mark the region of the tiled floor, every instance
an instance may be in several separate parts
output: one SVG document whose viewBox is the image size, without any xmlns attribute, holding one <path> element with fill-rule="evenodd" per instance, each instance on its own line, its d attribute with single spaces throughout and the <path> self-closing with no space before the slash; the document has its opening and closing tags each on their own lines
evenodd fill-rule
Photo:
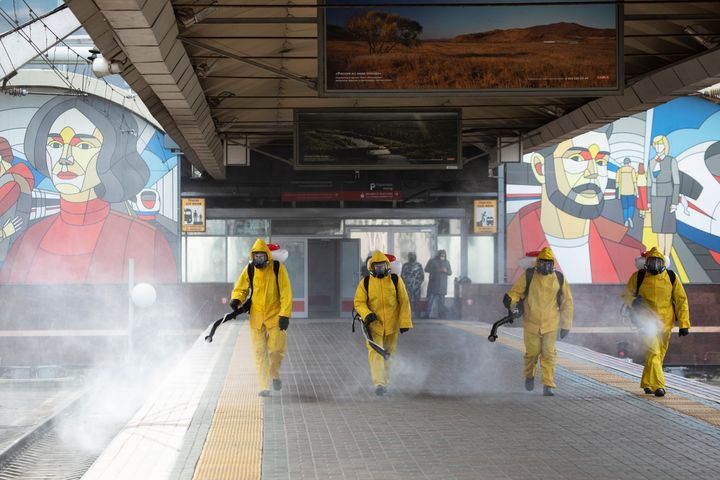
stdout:
<svg viewBox="0 0 720 480">
<path fill-rule="evenodd" d="M 720 430 L 696 419 L 681 414 L 650 401 L 562 369 L 556 371 L 557 397 L 542 397 L 540 387 L 531 393 L 524 391 L 521 370 L 522 353 L 499 344 L 491 344 L 484 338 L 441 325 L 418 323 L 413 331 L 401 337 L 389 397 L 375 397 L 369 376 L 366 351 L 358 333 L 353 335 L 345 322 L 296 322 L 289 334 L 289 351 L 282 371 L 284 383 L 283 393 L 266 401 L 263 479 L 365 479 L 501 479 L 617 479 L 714 478 L 720 470 Z"/>
<path fill-rule="evenodd" d="M 283 390 L 262 401 L 262 418 L 248 406 L 257 405 L 253 369 L 249 368 L 243 385 L 250 393 L 220 407 L 218 401 L 233 369 L 227 364 L 251 360 L 251 347 L 246 323 L 225 328 L 212 344 L 197 342 L 176 373 L 169 376 L 165 392 L 155 392 L 128 427 L 113 442 L 92 469 L 88 478 L 133 479 L 151 470 L 153 480 L 203 478 L 202 472 L 213 472 L 212 478 L 239 478 L 223 474 L 247 454 L 262 448 L 243 478 L 282 479 L 640 479 L 715 479 L 720 471 L 720 429 L 642 395 L 617 388 L 561 367 L 556 370 L 557 396 L 544 398 L 539 387 L 533 392 L 525 392 L 521 370 L 522 352 L 508 344 L 487 342 L 485 330 L 419 321 L 411 332 L 401 336 L 388 397 L 376 397 L 369 376 L 367 352 L 359 332 L 351 333 L 349 321 L 295 320 L 288 333 L 289 349 L 282 370 Z M 240 453 L 237 446 L 245 440 L 235 437 L 227 446 L 227 465 L 216 462 L 208 469 L 199 462 L 206 438 L 218 422 L 212 421 L 218 408 L 235 423 L 262 426 L 262 441 Z M 720 405 L 705 401 L 703 408 L 716 408 Z"/>
</svg>

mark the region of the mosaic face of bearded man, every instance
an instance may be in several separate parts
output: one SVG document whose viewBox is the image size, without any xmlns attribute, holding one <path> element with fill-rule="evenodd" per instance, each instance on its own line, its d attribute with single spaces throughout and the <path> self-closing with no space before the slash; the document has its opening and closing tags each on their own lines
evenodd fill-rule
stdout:
<svg viewBox="0 0 720 480">
<path fill-rule="evenodd" d="M 548 197 L 554 206 L 571 215 L 583 219 L 590 219 L 598 217 L 602 213 L 604 205 L 604 193 L 608 183 L 609 142 L 606 133 L 591 131 L 560 143 L 554 151 L 552 157 L 545 160 L 545 185 Z"/>
</svg>

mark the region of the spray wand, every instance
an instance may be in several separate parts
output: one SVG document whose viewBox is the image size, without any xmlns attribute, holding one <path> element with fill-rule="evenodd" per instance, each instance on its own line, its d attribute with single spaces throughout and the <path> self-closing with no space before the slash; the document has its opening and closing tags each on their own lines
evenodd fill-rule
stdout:
<svg viewBox="0 0 720 480">
<path fill-rule="evenodd" d="M 362 319 L 361 315 L 353 308 L 352 314 L 353 318 L 352 327 L 352 332 L 355 332 L 355 323 L 359 322 L 361 326 L 361 330 L 365 338 L 372 349 L 386 360 L 389 358 L 390 354 L 382 347 L 373 340 L 372 335 L 364 321 Z"/>
<path fill-rule="evenodd" d="M 492 325 L 491 332 L 487 339 L 491 342 L 495 342 L 498 337 L 497 332 L 498 328 L 503 325 L 508 324 L 512 324 L 516 318 L 517 318 L 522 314 L 519 312 L 514 313 L 508 309 L 508 315 L 497 321 Z"/>
<path fill-rule="evenodd" d="M 222 324 L 230 320 L 234 319 L 243 313 L 249 312 L 251 304 L 251 293 L 244 302 L 237 309 L 227 313 L 222 317 L 214 322 L 209 333 L 204 339 L 209 343 L 213 342 L 213 337 L 218 327 Z"/>
</svg>

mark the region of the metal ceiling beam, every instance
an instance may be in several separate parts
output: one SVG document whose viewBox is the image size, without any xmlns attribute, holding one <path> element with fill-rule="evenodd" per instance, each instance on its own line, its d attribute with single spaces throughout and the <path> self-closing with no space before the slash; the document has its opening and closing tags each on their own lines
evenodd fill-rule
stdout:
<svg viewBox="0 0 720 480">
<path fill-rule="evenodd" d="M 329 8 L 355 8 L 378 7 L 435 7 L 439 6 L 468 7 L 524 7 L 541 5 L 548 6 L 586 5 L 611 4 L 619 1 L 617 0 L 558 0 L 512 1 L 511 3 L 498 1 L 453 2 L 399 3 L 390 1 L 384 2 L 380 0 L 376 3 L 358 3 L 336 4 L 310 3 L 286 4 L 250 3 L 242 2 L 231 4 L 217 4 L 213 2 L 197 3 L 183 3 L 179 2 L 174 5 L 178 8 L 183 7 L 195 8 L 213 6 L 226 9 L 247 8 L 314 8 L 322 9 Z M 619 0 L 623 5 L 636 5 L 640 6 L 685 3 L 684 0 Z M 716 4 L 718 0 L 693 0 L 692 4 Z"/>
<path fill-rule="evenodd" d="M 651 57 L 669 57 L 673 56 L 678 57 L 686 57 L 688 54 L 688 52 L 658 52 L 656 53 L 634 53 L 630 54 L 626 53 L 623 56 L 626 58 Z"/>
<path fill-rule="evenodd" d="M 304 107 L 290 106 L 228 106 L 224 107 L 213 107 L 213 111 L 259 111 L 268 110 L 277 111 L 288 110 L 292 111 Z M 479 109 L 477 108 L 487 109 L 491 108 L 503 111 L 507 108 L 503 106 L 493 106 L 454 104 L 451 106 L 456 108 Z M 529 118 L 536 119 L 539 117 L 521 117 L 514 115 L 511 117 L 488 117 L 487 120 L 495 120 L 507 118 L 516 119 L 525 119 Z M 347 104 L 339 104 L 336 106 L 329 106 L 324 108 L 342 108 L 351 109 L 355 106 Z M 396 106 L 383 105 L 378 107 L 364 106 L 359 108 L 404 108 Z M 442 108 L 443 105 L 428 104 L 418 105 L 433 109 Z M 544 108 L 540 106 L 529 106 L 535 108 Z M 415 107 L 406 107 L 410 109 Z M 556 115 L 551 118 L 557 118 Z"/>
<path fill-rule="evenodd" d="M 262 56 L 238 56 L 239 58 L 246 59 L 262 59 L 285 60 L 316 60 L 319 58 L 315 56 L 273 56 L 266 55 Z M 188 54 L 190 58 L 197 59 L 222 59 L 229 58 L 225 55 L 212 55 L 192 54 Z"/>
<path fill-rule="evenodd" d="M 292 166 L 294 166 L 294 162 L 292 160 L 273 154 L 260 149 L 255 147 L 249 146 L 246 145 L 248 149 L 255 152 L 260 154 L 280 161 Z"/>
<path fill-rule="evenodd" d="M 278 35 L 272 36 L 268 35 L 264 36 L 252 35 L 254 36 L 232 35 L 218 35 L 214 36 L 202 35 L 195 35 L 191 36 L 184 36 L 185 39 L 204 40 L 286 40 L 290 41 L 295 40 L 316 40 L 318 39 L 317 35 L 308 36 L 290 35 Z"/>
<path fill-rule="evenodd" d="M 697 20 L 697 21 L 720 20 L 720 14 L 714 14 L 705 12 L 707 13 L 700 13 L 682 14 L 678 13 L 674 14 L 626 14 L 622 17 L 624 22 L 635 22 L 658 21 L 666 21 L 670 22 L 677 21 L 686 21 L 690 20 L 693 21 Z"/>
<path fill-rule="evenodd" d="M 436 101 L 432 98 L 428 99 L 419 99 L 411 104 L 405 102 L 401 103 L 386 100 L 377 101 L 355 102 L 351 99 L 347 99 L 335 97 L 320 98 L 316 97 L 264 97 L 264 102 L 262 97 L 220 96 L 207 96 L 208 101 L 215 99 L 224 99 L 223 107 L 214 107 L 213 111 L 232 110 L 278 109 L 282 110 L 287 109 L 308 108 L 308 101 L 287 101 L 290 99 L 313 100 L 313 107 L 324 108 L 380 108 L 384 107 L 393 108 L 410 108 L 414 107 L 427 108 L 440 108 L 444 107 L 495 110 L 505 110 L 509 108 L 526 108 L 531 109 L 560 107 L 566 110 L 580 105 L 584 102 L 558 104 L 551 102 L 542 104 L 520 103 L 496 104 L 486 103 L 479 99 L 460 99 L 448 102 L 441 98 Z M 232 100 L 250 100 L 245 102 L 232 102 Z M 272 102 L 266 100 L 277 100 Z"/>
<path fill-rule="evenodd" d="M 318 20 L 317 17 L 258 17 L 254 18 L 250 17 L 242 17 L 238 18 L 232 17 L 210 17 L 196 23 L 200 24 L 231 25 L 236 24 L 317 24 Z M 222 5 L 218 5 L 218 7 L 222 7 Z"/>
<path fill-rule="evenodd" d="M 258 62 L 234 53 L 194 39 L 185 37 L 178 37 L 183 43 L 205 49 L 212 52 L 237 61 L 254 66 L 257 68 L 272 72 L 285 78 L 299 82 L 313 89 L 317 89 L 317 79 L 307 77 L 294 74 L 285 70 L 269 65 Z"/>
<path fill-rule="evenodd" d="M 720 36 L 720 32 L 712 32 L 708 33 L 661 33 L 639 34 L 625 34 L 622 38 L 655 38 L 678 37 L 715 37 Z"/>
<path fill-rule="evenodd" d="M 608 123 L 649 109 L 678 97 L 694 93 L 716 83 L 720 75 L 720 46 L 710 50 L 649 73 L 625 88 L 622 96 L 607 96 L 594 100 L 551 122 L 524 135 L 524 146 L 528 149 L 538 149 L 550 146 L 564 139 L 568 139 Z"/>
</svg>

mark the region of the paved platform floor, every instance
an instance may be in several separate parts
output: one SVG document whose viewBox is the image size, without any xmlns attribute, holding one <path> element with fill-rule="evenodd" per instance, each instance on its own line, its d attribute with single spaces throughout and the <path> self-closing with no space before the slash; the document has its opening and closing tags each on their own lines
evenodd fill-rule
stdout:
<svg viewBox="0 0 720 480">
<path fill-rule="evenodd" d="M 187 418 L 188 408 L 171 407 L 163 400 L 164 425 L 187 432 L 166 453 L 172 461 L 159 461 L 160 451 L 153 455 L 154 464 L 175 465 L 165 473 L 155 470 L 152 478 L 240 479 L 220 462 L 259 461 L 258 468 L 248 468 L 241 478 L 290 479 L 656 479 L 718 478 L 720 470 L 720 429 L 707 421 L 688 415 L 645 395 L 596 380 L 598 370 L 590 377 L 561 366 L 556 370 L 557 396 L 543 397 L 539 385 L 533 393 L 524 391 L 521 369 L 522 355 L 516 345 L 487 342 L 485 329 L 468 324 L 418 321 L 415 329 L 400 338 L 388 397 L 376 397 L 370 380 L 366 350 L 359 331 L 352 335 L 348 321 L 316 321 L 294 320 L 290 326 L 288 354 L 282 369 L 283 391 L 263 400 L 246 391 L 256 389 L 246 363 L 251 356 L 246 323 L 223 330 L 212 345 L 197 343 L 194 349 L 216 350 L 206 386 L 193 382 L 193 389 L 202 388 L 202 395 L 195 395 L 192 419 Z M 224 426 L 213 424 L 213 413 L 227 417 L 229 408 L 235 421 L 247 427 L 259 423 L 262 435 L 248 434 L 248 442 L 227 444 L 225 456 L 214 457 L 214 464 L 205 466 L 208 439 Z M 670 390 L 670 396 L 688 412 L 698 408 L 720 416 L 720 405 Z M 137 431 L 145 424 L 137 419 L 132 427 L 140 440 L 161 437 Z M 125 438 L 121 443 L 127 449 L 147 455 L 147 450 Z M 112 457 L 128 464 L 135 461 L 132 454 L 121 455 L 118 448 L 113 449 Z M 245 390 L 232 401 L 218 400 L 230 390 Z M 168 414 L 174 408 L 184 415 L 175 423 Z M 225 364 L 242 360 L 245 366 L 235 370 Z M 136 471 L 138 466 L 114 471 Z M 242 378 L 227 378 L 234 371 Z M 244 449 L 261 455 L 244 455 Z M 204 362 L 209 355 L 195 355 Z M 635 379 L 621 379 L 629 386 Z M 125 478 L 120 474 L 101 478 Z"/>
<path fill-rule="evenodd" d="M 560 368 L 557 372 L 557 397 L 542 397 L 540 387 L 533 392 L 525 392 L 521 375 L 522 354 L 514 349 L 487 341 L 483 330 L 479 337 L 445 325 L 416 323 L 417 328 L 401 337 L 389 398 L 377 398 L 372 392 L 365 352 L 358 334 L 354 338 L 344 323 L 309 323 L 291 331 L 289 353 L 283 373 L 286 385 L 281 396 L 274 397 L 265 404 L 265 437 L 263 455 L 263 478 L 410 479 L 523 479 L 716 478 L 720 469 L 720 429 L 647 400 L 640 393 L 632 395 Z"/>
</svg>

